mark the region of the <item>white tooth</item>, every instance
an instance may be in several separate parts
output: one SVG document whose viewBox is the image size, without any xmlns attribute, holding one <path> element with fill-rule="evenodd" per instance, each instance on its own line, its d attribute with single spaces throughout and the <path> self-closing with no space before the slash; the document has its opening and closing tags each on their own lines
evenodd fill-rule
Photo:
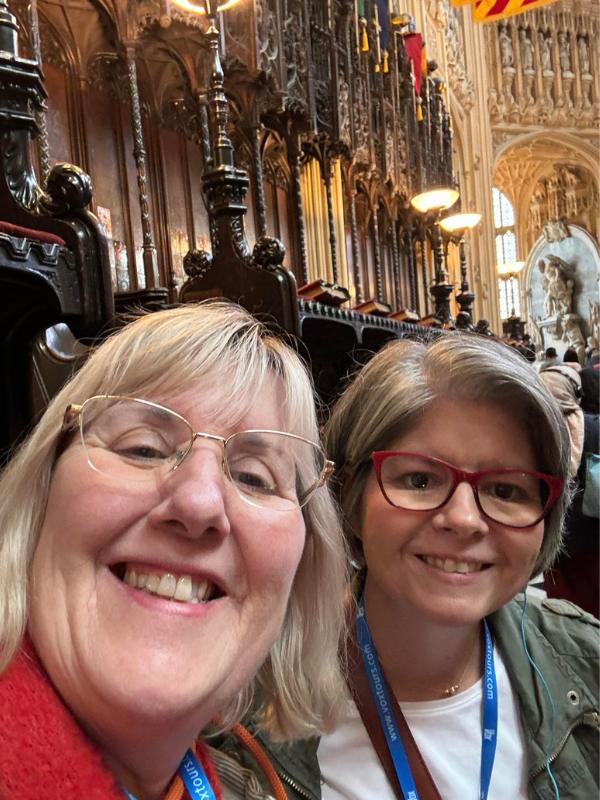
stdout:
<svg viewBox="0 0 600 800">
<path fill-rule="evenodd" d="M 125 582 L 131 587 L 136 587 L 137 576 L 135 571 L 131 569 L 127 569 L 125 575 Z"/>
<path fill-rule="evenodd" d="M 150 574 L 147 579 L 145 588 L 147 592 L 148 591 L 156 594 L 160 583 L 160 579 L 159 575 L 154 574 Z"/>
<path fill-rule="evenodd" d="M 173 599 L 183 602 L 190 602 L 192 598 L 192 580 L 190 576 L 186 575 L 178 578 L 175 591 L 174 590 Z"/>
<path fill-rule="evenodd" d="M 166 573 L 161 577 L 159 585 L 157 589 L 157 594 L 166 598 L 172 598 L 176 589 L 177 582 L 175 576 L 169 573 Z"/>
<path fill-rule="evenodd" d="M 439 558 L 434 558 L 433 561 L 434 565 L 438 568 L 443 570 L 444 568 L 444 560 Z"/>
<path fill-rule="evenodd" d="M 145 589 L 148 578 L 148 575 L 143 573 L 139 573 L 137 576 L 137 588 L 140 589 Z"/>
<path fill-rule="evenodd" d="M 196 586 L 196 595 L 199 602 L 204 602 L 206 597 L 208 593 L 209 587 L 210 585 L 208 580 L 203 580 L 193 584 Z"/>
<path fill-rule="evenodd" d="M 466 563 L 468 562 L 462 562 L 458 561 L 460 562 L 456 562 L 456 571 L 463 574 L 468 574 L 471 570 L 469 564 Z"/>
</svg>

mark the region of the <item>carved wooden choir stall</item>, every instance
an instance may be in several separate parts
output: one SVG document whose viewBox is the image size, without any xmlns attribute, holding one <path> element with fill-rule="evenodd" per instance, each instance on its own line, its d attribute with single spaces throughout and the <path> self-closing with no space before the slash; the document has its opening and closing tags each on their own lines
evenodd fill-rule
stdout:
<svg viewBox="0 0 600 800">
<path fill-rule="evenodd" d="M 466 261 L 461 250 L 460 312 L 453 321 L 447 266 L 448 241 L 462 242 L 465 227 L 446 232 L 439 226 L 441 212 L 456 201 L 452 163 L 452 137 L 443 86 L 408 15 L 388 12 L 388 2 L 266 0 L 257 14 L 246 3 L 218 15 L 211 1 L 204 16 L 178 10 L 176 1 L 150 0 L 135 4 L 122 2 L 121 38 L 100 62 L 127 87 L 141 222 L 140 265 L 121 286 L 111 260 L 106 232 L 88 208 L 93 195 L 89 176 L 75 166 L 58 162 L 49 170 L 45 116 L 46 105 L 36 1 L 26 21 L 22 4 L 14 2 L 17 19 L 5 0 L 0 0 L 0 335 L 2 380 L 0 388 L 0 450 L 13 444 L 45 402 L 39 387 L 51 394 L 53 383 L 64 379 L 77 360 L 53 367 L 54 377 L 35 376 L 43 359 L 44 330 L 65 322 L 77 339 L 88 340 L 115 324 L 115 312 L 137 304 L 149 308 L 219 296 L 235 300 L 303 341 L 302 349 L 309 354 L 318 387 L 325 399 L 331 399 L 351 365 L 395 336 L 433 334 L 431 327 L 473 327 Z M 168 102 L 172 123 L 194 143 L 202 160 L 201 187 L 208 221 L 209 247 L 191 247 L 183 259 L 184 281 L 168 271 L 155 235 L 162 207 L 148 195 L 156 184 L 154 155 L 148 152 L 148 94 L 157 87 L 145 81 L 140 92 L 139 65 L 146 77 L 158 42 L 178 70 L 189 65 L 180 98 Z M 35 59 L 19 56 L 19 38 L 28 41 Z M 245 226 L 246 214 L 252 215 L 253 247 Z M 48 177 L 41 186 L 36 174 Z"/>
</svg>

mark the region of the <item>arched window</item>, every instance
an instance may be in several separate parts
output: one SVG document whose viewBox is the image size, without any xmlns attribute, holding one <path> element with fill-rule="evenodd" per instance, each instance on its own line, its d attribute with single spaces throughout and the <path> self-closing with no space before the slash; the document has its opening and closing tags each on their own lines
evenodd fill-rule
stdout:
<svg viewBox="0 0 600 800">
<path fill-rule="evenodd" d="M 495 234 L 496 269 L 499 274 L 510 272 L 509 266 L 517 262 L 516 238 L 514 229 L 515 223 L 514 209 L 508 198 L 498 188 L 492 187 L 492 193 Z M 520 317 L 520 290 L 518 277 L 510 276 L 503 278 L 498 278 L 498 284 L 501 319 L 507 319 L 513 314 Z"/>
</svg>

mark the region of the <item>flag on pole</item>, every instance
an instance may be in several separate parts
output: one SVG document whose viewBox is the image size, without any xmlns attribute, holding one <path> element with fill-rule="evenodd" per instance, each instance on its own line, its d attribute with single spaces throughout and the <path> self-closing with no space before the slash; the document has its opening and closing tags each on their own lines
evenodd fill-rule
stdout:
<svg viewBox="0 0 600 800">
<path fill-rule="evenodd" d="M 556 2 L 556 0 L 451 0 L 451 4 L 456 7 L 467 5 L 471 6 L 472 17 L 474 21 L 483 22 L 488 22 L 504 18 L 535 9 L 550 3 Z"/>
<path fill-rule="evenodd" d="M 356 5 L 356 12 L 359 28 L 358 34 L 359 52 L 369 52 L 369 43 L 367 30 L 366 7 L 365 0 L 357 0 Z"/>
<path fill-rule="evenodd" d="M 390 27 L 390 12 L 388 0 L 376 0 L 374 9 L 379 36 L 381 58 L 380 59 L 380 66 L 383 73 L 389 73 L 389 49 Z"/>
<path fill-rule="evenodd" d="M 411 63 L 412 71 L 414 78 L 414 86 L 416 95 L 420 95 L 421 89 L 421 81 L 423 76 L 426 71 L 426 63 L 423 39 L 421 33 L 413 33 L 404 36 L 404 42 L 407 55 Z M 425 60 L 425 70 L 423 68 Z"/>
<path fill-rule="evenodd" d="M 422 82 L 427 76 L 427 59 L 425 45 L 421 33 L 411 33 L 404 35 L 404 42 L 407 56 L 411 65 L 411 72 L 415 91 L 416 111 L 416 117 L 419 122 L 423 120 L 423 113 L 421 93 L 421 86 Z"/>
</svg>

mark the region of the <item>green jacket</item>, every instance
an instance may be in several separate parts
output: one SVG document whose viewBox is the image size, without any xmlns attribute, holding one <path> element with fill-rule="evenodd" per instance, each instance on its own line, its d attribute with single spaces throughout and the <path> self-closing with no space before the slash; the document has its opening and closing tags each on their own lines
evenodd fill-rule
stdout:
<svg viewBox="0 0 600 800">
<path fill-rule="evenodd" d="M 554 736 L 551 729 L 551 712 L 548 698 L 527 658 L 522 644 L 520 627 L 522 602 L 520 598 L 511 602 L 491 616 L 490 623 L 495 643 L 501 653 L 519 701 L 529 768 L 529 799 L 534 800 L 553 800 L 554 793 L 544 765 L 548 753 L 562 800 L 595 800 L 599 795 L 598 760 L 598 733 L 600 729 L 598 694 L 599 621 L 567 601 L 552 599 L 540 601 L 529 599 L 525 624 L 527 645 L 531 656 L 543 675 L 553 699 L 555 710 Z M 321 800 L 320 773 L 317 758 L 318 738 L 286 744 L 271 744 L 258 734 L 257 738 L 266 749 L 292 800 Z M 219 743 L 220 751 L 216 757 L 223 780 L 225 800 L 264 800 L 269 794 L 268 785 L 257 765 L 232 737 L 227 736 Z"/>
</svg>

